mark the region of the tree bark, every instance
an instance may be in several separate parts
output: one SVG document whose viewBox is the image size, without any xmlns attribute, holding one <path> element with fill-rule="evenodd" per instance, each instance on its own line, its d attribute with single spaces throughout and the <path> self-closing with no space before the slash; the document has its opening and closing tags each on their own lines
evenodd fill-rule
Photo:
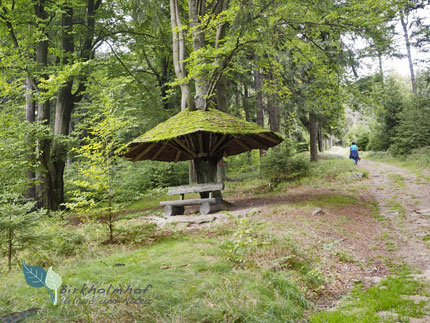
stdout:
<svg viewBox="0 0 430 323">
<path fill-rule="evenodd" d="M 280 117 L 278 97 L 276 94 L 272 94 L 268 96 L 268 103 L 267 108 L 269 116 L 269 126 L 271 131 L 278 132 L 280 129 Z M 269 82 L 276 82 L 273 76 L 270 72 L 266 77 Z"/>
<path fill-rule="evenodd" d="M 219 110 L 227 113 L 228 107 L 227 94 L 226 96 L 227 86 L 227 79 L 223 76 L 222 75 L 218 84 L 216 93 L 217 105 L 217 109 Z M 218 165 L 217 168 L 217 181 L 223 182 L 227 180 L 226 174 L 226 170 L 224 165 Z"/>
<path fill-rule="evenodd" d="M 8 233 L 8 270 L 10 273 L 12 264 L 13 246 L 13 232 L 12 228 L 9 228 Z"/>
<path fill-rule="evenodd" d="M 206 183 L 217 182 L 217 166 L 219 161 L 221 160 L 222 156 L 218 156 L 207 158 L 198 158 L 194 160 L 197 177 L 197 183 L 201 184 Z M 200 194 L 201 198 L 206 198 L 210 195 L 205 192 Z M 223 198 L 220 192 L 212 196 L 214 197 Z"/>
<path fill-rule="evenodd" d="M 254 83 L 256 95 L 257 111 L 257 124 L 261 126 L 264 126 L 264 117 L 263 106 L 262 85 L 262 79 L 261 74 L 257 67 L 255 67 L 254 70 Z M 263 155 L 263 150 L 259 150 L 260 158 L 260 160 Z"/>
<path fill-rule="evenodd" d="M 311 111 L 310 113 L 309 111 L 309 122 L 310 142 L 310 153 L 311 161 L 315 162 L 318 160 L 317 139 L 317 122 L 315 113 Z"/>
<path fill-rule="evenodd" d="M 189 10 L 190 28 L 192 28 L 192 38 L 193 50 L 197 51 L 204 47 L 206 43 L 205 40 L 205 34 L 201 27 L 201 19 L 205 14 L 206 4 L 206 0 L 189 0 L 188 3 Z M 195 94 L 194 98 L 196 107 L 196 109 L 205 110 L 207 109 L 207 97 L 209 90 L 209 83 L 207 78 L 201 76 L 195 80 Z"/>
<path fill-rule="evenodd" d="M 280 121 L 279 108 L 278 103 L 276 98 L 272 95 L 270 98 L 268 106 L 269 118 L 269 122 L 270 130 L 276 132 L 280 131 Z"/>
<path fill-rule="evenodd" d="M 404 37 L 406 46 L 409 65 L 410 75 L 411 77 L 412 91 L 415 96 L 417 93 L 416 82 L 413 64 L 412 58 L 410 41 L 408 33 L 407 21 L 405 21 L 405 19 L 403 11 L 400 11 L 400 20 L 403 30 Z"/>
<path fill-rule="evenodd" d="M 174 68 L 177 79 L 181 80 L 186 77 L 186 72 L 184 63 L 185 57 L 185 40 L 183 32 L 183 29 L 180 17 L 179 12 L 178 0 L 170 0 L 170 13 L 171 17 L 172 37 L 172 44 L 173 60 Z M 190 91 L 188 84 L 184 83 L 180 84 L 181 94 L 181 111 L 188 107 L 192 110 L 196 109 L 195 108 L 195 104 Z"/>
<path fill-rule="evenodd" d="M 25 93 L 26 99 L 26 121 L 30 123 L 35 123 L 35 112 L 36 106 L 34 101 L 32 97 L 33 93 L 33 88 L 30 80 L 28 78 L 25 82 L 26 94 Z M 26 198 L 36 200 L 37 196 L 36 195 L 36 187 L 35 183 L 36 175 L 33 170 L 27 170 L 27 177 L 30 183 L 26 192 L 25 196 Z M 34 143 L 32 135 L 27 138 L 27 142 L 32 149 L 35 149 Z M 28 159 L 33 161 L 35 158 L 35 150 L 29 154 Z"/>
<path fill-rule="evenodd" d="M 245 120 L 249 122 L 251 121 L 250 110 L 249 103 L 248 105 L 249 94 L 248 87 L 246 83 L 243 84 L 244 88 L 243 103 L 243 107 L 245 114 Z M 247 154 L 249 164 L 252 165 L 252 155 L 251 151 L 248 151 Z"/>
<path fill-rule="evenodd" d="M 227 79 L 223 74 L 219 78 L 216 88 L 216 92 L 217 108 L 218 109 L 226 113 L 228 109 L 228 102 L 226 93 L 227 89 Z M 218 49 L 222 40 L 223 40 L 225 36 L 225 32 L 227 27 L 225 23 L 218 25 L 216 36 L 215 45 L 215 49 Z M 215 14 L 219 14 L 223 11 L 226 10 L 229 2 L 228 0 L 220 0 L 216 2 L 217 7 L 215 9 Z M 218 57 L 215 60 L 215 64 L 219 65 L 220 61 Z"/>
<path fill-rule="evenodd" d="M 38 207 L 42 206 L 48 209 L 52 209 L 52 189 L 50 171 L 51 161 L 50 154 L 51 140 L 47 138 L 43 138 L 38 141 L 38 145 L 39 153 L 38 157 L 43 171 L 38 175 L 40 184 L 37 189 Z M 48 15 L 45 9 L 45 0 L 40 0 L 35 6 L 35 13 L 39 20 L 38 26 L 45 37 L 36 44 L 36 60 L 41 77 L 47 80 L 48 76 L 46 70 L 48 59 L 48 47 L 49 47 L 46 22 L 48 18 Z M 37 119 L 40 124 L 49 127 L 50 115 L 50 104 L 48 100 L 44 101 L 40 97 L 37 106 Z M 45 91 L 42 89 L 37 89 L 39 94 Z"/>
<path fill-rule="evenodd" d="M 161 97 L 163 108 L 167 110 L 170 108 L 169 103 L 167 97 L 167 91 L 168 87 L 167 85 L 169 74 L 169 65 L 166 57 L 162 57 L 160 61 L 161 69 L 161 74 L 159 78 L 158 77 L 159 83 L 159 85 L 161 93 Z"/>
<path fill-rule="evenodd" d="M 323 143 L 322 132 L 320 127 L 318 127 L 318 133 L 317 131 L 318 139 L 318 148 L 319 152 L 323 152 Z"/>
<path fill-rule="evenodd" d="M 52 180 L 53 208 L 57 210 L 64 201 L 64 183 L 63 178 L 67 153 L 67 148 L 61 141 L 54 141 L 51 149 L 52 165 L 53 173 L 51 174 Z M 54 136 L 65 136 L 69 135 L 69 128 L 71 120 L 71 116 L 74 106 L 72 90 L 73 82 L 71 79 L 59 90 L 56 103 L 56 110 L 54 126 Z M 74 51 L 74 44 L 72 32 L 73 24 L 73 9 L 70 7 L 66 7 L 61 19 L 62 33 L 62 42 L 63 56 L 61 63 L 65 65 L 69 63 L 69 57 Z"/>
<path fill-rule="evenodd" d="M 226 93 L 227 89 L 227 81 L 226 77 L 222 75 L 219 80 L 219 81 L 217 85 L 216 96 L 217 105 L 217 109 L 221 111 L 226 112 L 228 111 L 228 102 Z"/>
<path fill-rule="evenodd" d="M 48 209 L 59 209 L 64 200 L 64 185 L 63 178 L 65 165 L 65 161 L 67 156 L 67 147 L 60 141 L 53 141 L 49 139 L 43 139 L 39 141 L 39 159 L 44 170 L 41 176 L 41 202 L 42 206 Z M 69 135 L 70 129 L 71 116 L 75 102 L 81 101 L 86 87 L 85 83 L 86 77 L 78 79 L 79 83 L 76 92 L 72 94 L 73 84 L 73 80 L 67 80 L 57 94 L 55 119 L 54 122 L 54 136 L 65 136 Z M 70 59 L 75 51 L 73 30 L 74 18 L 73 7 L 64 4 L 61 19 L 62 34 L 61 32 L 62 57 L 60 57 L 59 63 L 65 65 L 70 63 Z M 103 0 L 89 0 L 87 4 L 86 20 L 86 31 L 80 56 L 81 61 L 86 61 L 94 57 L 93 45 L 93 41 L 95 33 L 95 15 Z M 44 40 L 37 43 L 36 60 L 39 65 L 46 68 L 48 55 L 48 40 Z M 38 103 L 38 121 L 42 124 L 49 126 L 50 110 L 49 101 Z M 36 14 L 42 24 L 48 23 L 48 16 L 44 6 L 45 0 L 41 0 L 35 7 Z M 47 74 L 42 74 L 42 77 L 47 78 Z"/>
<path fill-rule="evenodd" d="M 384 76 L 382 62 L 382 55 L 380 51 L 378 51 L 378 57 L 379 67 L 379 71 L 381 78 L 382 84 L 384 84 Z"/>
<path fill-rule="evenodd" d="M 190 160 L 189 163 L 189 183 L 190 185 L 196 182 L 197 182 L 196 168 L 195 165 L 194 160 Z"/>
</svg>

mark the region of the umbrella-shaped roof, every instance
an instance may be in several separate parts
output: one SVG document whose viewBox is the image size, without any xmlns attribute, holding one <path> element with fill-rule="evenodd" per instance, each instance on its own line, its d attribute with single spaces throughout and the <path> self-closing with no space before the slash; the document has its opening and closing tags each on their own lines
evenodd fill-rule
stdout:
<svg viewBox="0 0 430 323">
<path fill-rule="evenodd" d="M 123 156 L 134 161 L 149 159 L 163 161 L 175 161 L 188 160 L 203 157 L 210 157 L 221 154 L 225 156 L 237 154 L 254 149 L 266 149 L 280 143 L 282 139 L 279 135 L 253 123 L 242 120 L 215 109 L 189 111 L 191 110 L 186 109 L 167 120 L 163 122 L 123 147 L 120 151 Z"/>
</svg>

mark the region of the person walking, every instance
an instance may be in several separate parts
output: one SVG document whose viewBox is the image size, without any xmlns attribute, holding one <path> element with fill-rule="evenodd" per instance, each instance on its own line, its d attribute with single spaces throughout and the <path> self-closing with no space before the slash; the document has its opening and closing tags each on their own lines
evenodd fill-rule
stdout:
<svg viewBox="0 0 430 323">
<path fill-rule="evenodd" d="M 353 164 L 357 166 L 358 160 L 360 160 L 358 148 L 354 141 L 351 145 L 350 148 L 350 154 L 349 158 L 353 160 Z"/>
</svg>

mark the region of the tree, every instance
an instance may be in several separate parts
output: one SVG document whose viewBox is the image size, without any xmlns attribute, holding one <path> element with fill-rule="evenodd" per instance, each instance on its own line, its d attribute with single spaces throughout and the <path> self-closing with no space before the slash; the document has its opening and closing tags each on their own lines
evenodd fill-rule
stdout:
<svg viewBox="0 0 430 323">
<path fill-rule="evenodd" d="M 109 232 L 109 242 L 114 242 L 115 201 L 117 196 L 114 169 L 118 161 L 119 156 L 114 153 L 123 143 L 122 136 L 130 125 L 133 119 L 126 116 L 129 109 L 121 109 L 121 99 L 115 100 L 116 95 L 121 97 L 122 89 L 133 79 L 121 77 L 115 80 L 110 80 L 109 86 L 106 80 L 93 84 L 91 89 L 95 96 L 91 106 L 97 110 L 88 115 L 85 130 L 89 134 L 82 140 L 83 144 L 73 150 L 78 156 L 77 168 L 80 178 L 71 181 L 77 188 L 72 192 L 73 196 L 70 202 L 65 205 L 70 209 L 75 209 L 102 220 L 107 225 Z"/>
<path fill-rule="evenodd" d="M 35 202 L 22 197 L 29 186 L 33 184 L 27 177 L 27 171 L 34 171 L 37 165 L 35 160 L 28 158 L 30 152 L 33 148 L 26 139 L 37 132 L 31 125 L 22 121 L 24 116 L 17 106 L 10 105 L 11 102 L 5 104 L 0 111 L 0 240 L 2 247 L 5 247 L 8 260 L 8 266 L 10 271 L 12 264 L 12 259 L 17 250 L 34 239 L 35 233 L 34 228 L 37 224 L 42 212 L 34 212 L 34 206 Z"/>
<path fill-rule="evenodd" d="M 68 137 L 70 130 L 71 117 L 75 104 L 81 101 L 86 89 L 86 81 L 90 68 L 89 62 L 95 58 L 95 51 L 105 39 L 112 36 L 112 25 L 116 26 L 120 23 L 112 24 L 112 19 L 115 15 L 113 8 L 107 7 L 113 3 L 106 3 L 102 11 L 103 0 L 52 2 L 41 0 L 37 1 L 7 2 L 2 4 L 3 14 L 0 18 L 3 29 L 1 34 L 7 43 L 13 44 L 8 50 L 12 56 L 8 68 L 19 62 L 13 78 L 25 82 L 28 94 L 27 103 L 27 120 L 33 121 L 37 110 L 37 122 L 45 127 L 51 134 L 38 140 L 38 155 L 42 170 L 39 175 L 40 188 L 38 192 L 40 204 L 49 209 L 58 209 L 64 201 L 64 188 L 63 177 L 68 147 L 64 139 Z M 23 26 L 22 21 L 34 21 L 33 24 Z M 55 104 L 55 114 L 51 109 Z M 101 21 L 105 21 L 107 25 L 102 25 Z"/>
</svg>

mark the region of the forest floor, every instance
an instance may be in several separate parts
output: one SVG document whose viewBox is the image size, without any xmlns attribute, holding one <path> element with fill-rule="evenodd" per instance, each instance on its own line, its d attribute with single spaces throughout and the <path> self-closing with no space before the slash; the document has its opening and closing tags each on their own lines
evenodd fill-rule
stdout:
<svg viewBox="0 0 430 323">
<path fill-rule="evenodd" d="M 225 198 L 234 205 L 228 210 L 204 217 L 194 213 L 197 209 L 189 208 L 185 216 L 165 218 L 158 207 L 127 213 L 116 223 L 118 242 L 114 245 L 105 244 L 105 231 L 101 224 L 65 222 L 53 228 L 68 239 L 66 244 L 51 243 L 53 249 L 40 249 L 22 255 L 28 264 L 52 268 L 63 277 L 63 286 L 76 287 L 93 283 L 100 287 L 111 285 L 139 287 L 151 285 L 141 302 L 140 295 L 120 296 L 117 303 L 103 294 L 95 295 L 96 303 L 87 303 L 93 295 L 72 294 L 68 304 L 63 293 L 59 306 L 49 305 L 47 293 L 27 286 L 18 267 L 2 279 L 0 293 L 0 323 L 12 312 L 22 312 L 30 308 L 43 308 L 38 314 L 28 319 L 35 322 L 394 322 L 430 322 L 430 185 L 424 171 L 418 173 L 391 165 L 364 159 L 356 167 L 347 159 L 344 148 L 320 155 L 323 159 L 312 167 L 312 175 L 298 182 L 282 183 L 276 187 L 254 174 L 245 174 L 226 184 Z M 54 225 L 51 218 L 49 227 Z"/>
</svg>

